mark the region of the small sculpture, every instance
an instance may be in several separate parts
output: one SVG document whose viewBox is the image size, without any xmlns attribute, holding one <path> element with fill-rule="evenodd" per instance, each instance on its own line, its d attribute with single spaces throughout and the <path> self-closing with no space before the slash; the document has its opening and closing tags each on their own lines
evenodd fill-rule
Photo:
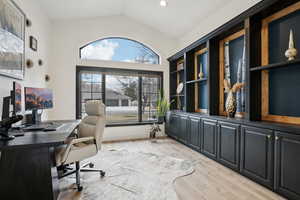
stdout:
<svg viewBox="0 0 300 200">
<path fill-rule="evenodd" d="M 285 52 L 285 56 L 287 57 L 289 61 L 294 60 L 297 54 L 297 49 L 295 48 L 293 35 L 293 31 L 291 30 L 290 29 L 289 42 L 289 49 Z"/>
<path fill-rule="evenodd" d="M 150 135 L 151 142 L 156 142 L 156 134 L 159 132 L 161 132 L 161 130 L 158 124 L 154 123 L 151 127 L 150 133 L 149 137 Z"/>
<path fill-rule="evenodd" d="M 204 78 L 203 67 L 202 63 L 200 63 L 200 70 L 199 75 L 198 75 L 200 79 L 203 79 Z"/>
<path fill-rule="evenodd" d="M 225 93 L 227 93 L 227 97 L 225 105 L 226 110 L 228 117 L 233 118 L 234 118 L 236 111 L 237 108 L 236 97 L 234 96 L 234 92 L 235 93 L 241 89 L 243 86 L 244 88 L 244 83 L 235 83 L 233 87 L 231 89 L 231 85 L 226 78 L 225 80 L 224 78 L 224 83 Z"/>
</svg>

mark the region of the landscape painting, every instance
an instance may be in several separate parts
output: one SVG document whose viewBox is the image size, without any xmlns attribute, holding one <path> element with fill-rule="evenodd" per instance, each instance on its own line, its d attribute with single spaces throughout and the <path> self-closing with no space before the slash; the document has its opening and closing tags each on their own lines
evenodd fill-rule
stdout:
<svg viewBox="0 0 300 200">
<path fill-rule="evenodd" d="M 24 79 L 24 64 L 25 44 L 24 39 L 25 41 L 25 16 L 23 12 L 10 0 L 0 0 L 0 75 L 11 77 L 18 79 Z"/>
</svg>

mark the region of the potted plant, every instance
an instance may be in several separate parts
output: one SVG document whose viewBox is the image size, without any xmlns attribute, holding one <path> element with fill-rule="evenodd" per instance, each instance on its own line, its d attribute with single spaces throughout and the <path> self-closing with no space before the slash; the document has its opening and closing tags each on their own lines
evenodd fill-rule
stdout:
<svg viewBox="0 0 300 200">
<path fill-rule="evenodd" d="M 165 117 L 168 110 L 169 110 L 170 106 L 171 105 L 173 101 L 172 100 L 169 104 L 168 102 L 169 101 L 165 98 L 164 93 L 161 89 L 159 98 L 157 102 L 157 115 L 158 123 L 163 123 L 165 121 Z"/>
</svg>

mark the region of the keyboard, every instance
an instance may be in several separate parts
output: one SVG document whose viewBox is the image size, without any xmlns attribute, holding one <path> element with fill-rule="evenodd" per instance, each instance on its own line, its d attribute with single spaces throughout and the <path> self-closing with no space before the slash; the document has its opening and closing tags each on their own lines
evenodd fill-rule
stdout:
<svg viewBox="0 0 300 200">
<path fill-rule="evenodd" d="M 55 131 L 62 126 L 62 124 L 56 123 L 52 123 L 50 124 L 38 124 L 29 126 L 23 129 L 25 131 Z"/>
</svg>

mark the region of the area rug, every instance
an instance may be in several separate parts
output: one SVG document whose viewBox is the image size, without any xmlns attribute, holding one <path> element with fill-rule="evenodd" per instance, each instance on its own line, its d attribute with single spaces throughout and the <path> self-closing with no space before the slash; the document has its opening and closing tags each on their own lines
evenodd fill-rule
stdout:
<svg viewBox="0 0 300 200">
<path fill-rule="evenodd" d="M 129 152 L 125 150 L 119 150 L 115 151 L 103 151 L 91 160 L 95 163 L 95 167 L 106 171 L 106 177 L 101 180 L 99 173 L 81 173 L 81 181 L 84 188 L 80 194 L 78 199 L 87 200 L 94 200 L 98 199 L 105 200 L 177 200 L 178 198 L 174 189 L 173 183 L 177 178 L 191 174 L 194 170 L 192 162 L 168 156 L 142 152 Z M 66 188 L 74 183 L 75 179 L 75 174 L 61 180 L 61 188 Z"/>
</svg>

